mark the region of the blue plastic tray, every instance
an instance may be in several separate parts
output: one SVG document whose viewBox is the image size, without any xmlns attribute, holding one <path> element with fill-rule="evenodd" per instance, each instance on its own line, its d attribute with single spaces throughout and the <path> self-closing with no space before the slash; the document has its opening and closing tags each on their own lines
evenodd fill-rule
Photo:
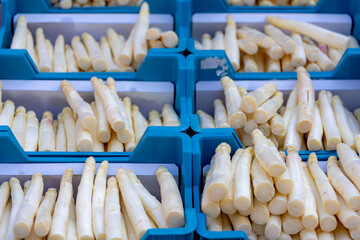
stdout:
<svg viewBox="0 0 360 240">
<path fill-rule="evenodd" d="M 218 239 L 237 240 L 241 239 L 243 240 L 248 239 L 245 233 L 241 231 L 234 231 L 218 232 L 208 231 L 206 227 L 206 219 L 205 214 L 201 212 L 201 196 L 203 188 L 203 180 L 202 170 L 204 166 L 210 164 L 211 157 L 215 154 L 215 149 L 220 143 L 225 142 L 230 145 L 232 150 L 231 157 L 237 149 L 241 147 L 240 143 L 229 133 L 225 133 L 219 136 L 219 134 L 214 132 L 213 133 L 207 132 L 195 135 L 192 139 L 193 167 L 193 186 L 194 206 L 196 210 L 198 225 L 197 223 L 196 233 L 201 237 L 199 238 L 204 240 L 211 239 Z M 328 157 L 332 155 L 336 156 L 336 153 L 332 154 L 317 154 L 319 161 L 326 161 Z M 306 161 L 308 157 L 308 154 L 304 155 L 301 155 L 302 160 Z"/>
<path fill-rule="evenodd" d="M 5 150 L 1 150 L 0 163 L 68 163 L 70 162 L 75 163 L 84 162 L 88 156 L 94 156 L 97 162 L 107 159 L 110 163 L 114 162 L 119 163 L 142 163 L 175 164 L 179 169 L 179 180 L 180 190 L 184 205 L 186 222 L 186 226 L 182 228 L 154 229 L 147 231 L 141 240 L 161 240 L 165 239 L 184 240 L 192 240 L 194 231 L 197 226 L 195 209 L 193 208 L 192 197 L 192 180 L 191 149 L 191 142 L 190 137 L 182 133 L 167 134 L 159 133 L 147 133 L 146 141 L 139 143 L 141 147 L 136 149 L 134 153 L 130 156 L 119 156 L 115 157 L 110 155 L 104 156 L 97 156 L 92 154 L 88 155 L 67 154 L 49 158 L 38 154 L 34 154 L 30 156 L 25 156 L 18 153 L 15 154 L 12 146 L 7 144 L 3 147 L 9 147 Z M 3 135 L 1 131 L 1 140 Z"/>
<path fill-rule="evenodd" d="M 0 40 L 0 62 L 4 69 L 17 71 L 19 68 L 24 70 L 24 74 L 40 74 L 26 50 L 9 50 L 14 30 L 13 23 L 14 16 L 19 13 L 60 13 L 64 14 L 77 13 L 139 13 L 139 7 L 105 7 L 83 8 L 74 8 L 67 10 L 58 9 L 52 7 L 48 0 L 2 0 L 1 9 L 2 14 L 1 17 Z M 155 53 L 167 54 L 170 53 L 182 53 L 186 48 L 187 38 L 189 33 L 187 23 L 188 23 L 190 4 L 187 0 L 150 0 L 149 3 L 151 14 L 171 14 L 174 18 L 174 31 L 178 34 L 179 40 L 179 44 L 177 48 L 150 49 L 145 60 L 151 61 L 151 56 Z M 59 78 L 59 73 L 49 73 L 52 78 Z M 119 75 L 126 74 L 128 73 L 115 73 L 112 75 Z M 68 73 L 65 75 L 71 77 L 74 73 Z M 81 75 L 88 75 L 88 73 L 77 73 Z"/>
</svg>

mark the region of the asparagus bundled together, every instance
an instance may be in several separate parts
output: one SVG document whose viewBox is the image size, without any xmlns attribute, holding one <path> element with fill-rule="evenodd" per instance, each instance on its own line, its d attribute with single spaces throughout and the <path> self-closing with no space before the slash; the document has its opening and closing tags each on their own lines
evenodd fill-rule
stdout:
<svg viewBox="0 0 360 240">
<path fill-rule="evenodd" d="M 138 19 L 126 40 L 123 35 L 119 34 L 112 28 L 107 29 L 107 35 L 100 38 L 100 42 L 96 41 L 90 33 L 84 33 L 80 36 L 74 36 L 71 41 L 71 45 L 65 44 L 63 34 L 58 36 L 54 45 L 45 37 L 43 28 L 36 28 L 36 47 L 31 33 L 27 28 L 27 21 L 25 16 L 20 16 L 17 23 L 13 40 L 11 45 L 11 49 L 26 49 L 40 72 L 133 72 L 139 69 L 145 58 L 150 48 L 175 48 L 178 44 L 178 35 L 173 31 L 167 31 L 163 32 L 157 28 L 149 28 L 149 7 L 145 1 L 141 6 Z"/>
<path fill-rule="evenodd" d="M 303 66 L 309 71 L 333 71 L 347 48 L 355 48 L 359 47 L 357 40 L 351 36 L 346 36 L 317 26 L 312 24 L 269 16 L 266 19 L 268 24 L 264 26 L 264 33 L 255 29 L 244 26 L 240 29 L 236 29 L 236 24 L 232 16 L 228 14 L 225 32 L 218 30 L 213 38 L 207 33 L 203 34 L 201 42 L 195 40 L 195 48 L 201 50 L 224 50 L 236 72 L 288 72 L 293 71 L 298 67 Z M 281 29 L 293 32 L 290 36 L 284 33 Z"/>
<path fill-rule="evenodd" d="M 103 7 L 122 6 L 140 6 L 142 2 L 142 0 L 49 0 L 53 7 L 57 8 L 66 9 L 84 7 Z"/>
<path fill-rule="evenodd" d="M 347 145 L 342 143 L 337 145 L 337 152 L 340 159 L 340 163 L 335 156 L 328 157 L 327 166 L 327 171 L 323 171 L 320 167 L 315 153 L 309 154 L 308 165 L 302 162 L 297 150 L 294 146 L 289 147 L 287 154 L 277 151 L 274 144 L 266 138 L 259 130 L 254 130 L 254 147 L 249 147 L 245 149 L 238 149 L 231 159 L 230 154 L 231 150 L 229 144 L 221 143 L 216 149 L 216 153 L 212 158 L 206 178 L 201 201 L 201 209 L 206 215 L 207 227 L 209 231 L 244 231 L 250 239 L 360 239 L 360 217 L 358 213 L 360 209 L 360 199 L 358 170 L 360 166 L 360 157 Z"/>
<path fill-rule="evenodd" d="M 273 6 L 315 6 L 318 2 L 318 0 L 227 0 L 228 4 L 234 6 L 268 6 L 266 7 Z"/>
<path fill-rule="evenodd" d="M 102 162 L 95 177 L 95 159 L 91 157 L 86 160 L 78 190 L 75 205 L 72 181 L 73 171 L 70 167 L 66 169 L 61 180 L 59 193 L 55 188 L 49 188 L 43 197 L 44 183 L 41 173 L 35 173 L 30 181 L 25 182 L 23 190 L 18 179 L 13 177 L 8 181 L 3 182 L 0 186 L 0 239 L 47 239 L 51 240 L 66 239 L 140 239 L 149 228 L 179 228 L 185 225 L 183 204 L 179 190 L 175 180 L 171 174 L 166 168 L 161 166 L 157 168 L 156 175 L 160 186 L 161 196 L 161 202 L 148 191 L 132 171 L 119 168 L 116 173 L 116 177 L 113 176 L 107 179 L 109 164 L 106 160 Z"/>
<path fill-rule="evenodd" d="M 224 105 L 221 100 L 217 99 L 214 102 L 214 118 L 210 115 L 201 110 L 197 111 L 201 128 L 225 128 L 232 127 L 236 130 L 240 139 L 245 146 L 253 146 L 253 136 L 251 135 L 255 129 L 259 129 L 268 138 L 275 144 L 278 149 L 286 151 L 289 146 L 294 146 L 300 150 L 308 150 L 313 151 L 324 150 L 335 150 L 338 143 L 343 142 L 355 149 L 356 147 L 360 152 L 360 109 L 355 109 L 352 114 L 343 104 L 339 96 L 333 96 L 331 92 L 327 91 L 320 91 L 316 102 L 315 100 L 315 92 L 309 75 L 303 66 L 297 69 L 298 76 L 298 80 L 297 84 L 290 94 L 285 106 L 282 106 L 283 102 L 283 94 L 277 91 L 277 86 L 273 83 L 267 83 L 252 92 L 248 92 L 242 87 L 236 86 L 234 81 L 228 77 L 222 77 L 221 82 L 224 89 L 226 104 Z"/>
<path fill-rule="evenodd" d="M 34 111 L 28 111 L 22 106 L 15 108 L 15 104 L 9 100 L 4 103 L 2 111 L 0 111 L 0 125 L 6 125 L 10 127 L 21 147 L 26 151 L 35 151 L 102 152 L 106 151 L 111 152 L 130 152 L 134 150 L 148 126 L 180 126 L 180 120 L 172 105 L 166 104 L 163 106 L 161 115 L 156 109 L 149 112 L 148 120 L 144 117 L 140 111 L 139 106 L 133 104 L 130 97 L 119 98 L 116 88 L 114 79 L 108 77 L 106 86 L 102 80 L 94 77 L 91 81 L 94 87 L 94 97 L 95 101 L 90 104 L 83 100 L 82 98 L 69 82 L 65 80 L 61 82 L 61 86 L 67 100 L 71 108 L 67 107 L 63 108 L 62 112 L 57 115 L 57 119 L 54 121 L 53 114 L 49 111 L 44 111 L 40 124 Z"/>
</svg>

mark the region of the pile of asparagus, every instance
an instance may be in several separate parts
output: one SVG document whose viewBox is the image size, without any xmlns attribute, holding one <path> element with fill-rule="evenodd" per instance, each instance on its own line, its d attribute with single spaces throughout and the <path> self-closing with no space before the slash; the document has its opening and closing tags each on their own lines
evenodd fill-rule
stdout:
<svg viewBox="0 0 360 240">
<path fill-rule="evenodd" d="M 232 127 L 236 130 L 240 139 L 245 146 L 253 146 L 253 141 L 252 132 L 256 129 L 260 129 L 264 135 L 274 142 L 278 149 L 286 151 L 289 146 L 294 146 L 300 150 L 308 150 L 312 151 L 325 150 L 335 150 L 338 143 L 343 142 L 360 152 L 360 108 L 356 109 L 352 113 L 343 104 L 339 96 L 333 96 L 331 92 L 327 91 L 319 91 L 318 101 L 315 101 L 315 93 L 312 82 L 307 71 L 302 67 L 297 68 L 298 80 L 297 84 L 289 96 L 286 106 L 283 106 L 283 96 L 282 92 L 277 91 L 277 85 L 271 82 L 265 84 L 252 92 L 248 92 L 242 87 L 236 87 L 235 82 L 228 77 L 222 77 L 221 82 L 225 96 L 226 108 L 220 99 L 214 100 L 214 118 L 210 115 L 201 110 L 197 111 L 201 128 L 223 128 Z"/>
<path fill-rule="evenodd" d="M 234 6 L 315 6 L 318 2 L 318 0 L 227 0 L 228 4 Z"/>
<path fill-rule="evenodd" d="M 171 104 L 164 104 L 162 111 L 162 119 L 158 110 L 153 110 L 149 112 L 149 122 L 141 113 L 138 106 L 131 103 L 131 99 L 127 97 L 120 99 L 117 93 L 114 79 L 108 77 L 106 86 L 102 80 L 95 77 L 90 80 L 93 85 L 95 101 L 90 104 L 84 101 L 78 93 L 71 85 L 68 81 L 64 80 L 61 84 L 62 89 L 72 110 L 68 107 L 63 108 L 62 112 L 57 115 L 57 120 L 53 120 L 53 114 L 49 111 L 44 111 L 40 124 L 34 111 L 26 111 L 25 107 L 21 106 L 17 107 L 15 112 L 15 106 L 13 102 L 8 99 L 2 107 L 1 96 L 1 81 L 0 84 L 0 111 L 0 125 L 6 125 L 10 127 L 21 147 L 26 151 L 35 151 L 102 152 L 106 151 L 111 152 L 130 152 L 134 150 L 148 126 L 180 126 L 180 119 Z"/>
<path fill-rule="evenodd" d="M 156 169 L 156 177 L 160 186 L 161 202 L 156 199 L 142 184 L 132 170 L 120 168 L 116 170 L 116 177 L 107 178 L 109 163 L 103 160 L 98 170 L 94 182 L 95 166 L 95 159 L 91 156 L 86 161 L 78 188 L 76 202 L 74 201 L 72 180 L 73 172 L 72 168 L 67 168 L 62 177 L 58 194 L 56 188 L 49 188 L 43 197 L 44 185 L 43 178 L 40 173 L 35 173 L 29 181 L 25 182 L 23 190 L 18 179 L 13 177 L 8 181 L 3 182 L 0 187 L 0 239 L 46 239 L 50 240 L 67 239 L 127 239 L 132 240 L 140 239 L 148 229 L 157 228 L 179 228 L 185 226 L 184 209 L 180 193 L 176 182 L 172 175 L 165 167 L 161 166 Z"/>
<path fill-rule="evenodd" d="M 148 52 L 149 48 L 175 48 L 178 44 L 178 35 L 173 31 L 162 32 L 159 28 L 149 28 L 149 6 L 145 1 L 141 6 L 138 19 L 131 31 L 127 39 L 122 35 L 118 35 L 114 29 L 110 28 L 107 31 L 107 36 L 101 37 L 100 44 L 96 41 L 92 35 L 86 32 L 81 35 L 82 42 L 79 36 L 74 36 L 71 41 L 71 46 L 64 43 L 64 36 L 60 34 L 57 38 L 54 46 L 46 39 L 42 28 L 36 28 L 36 45 L 34 48 L 34 41 L 31 33 L 27 28 L 27 21 L 25 16 L 20 16 L 18 20 L 10 49 L 26 49 L 40 72 L 77 72 L 81 71 L 90 72 L 133 72 L 139 69 L 145 58 Z"/>
<path fill-rule="evenodd" d="M 243 27 L 237 30 L 235 21 L 231 15 L 228 14 L 225 34 L 221 31 L 217 31 L 213 39 L 206 33 L 202 35 L 202 42 L 195 41 L 195 48 L 201 50 L 224 50 L 236 72 L 290 72 L 301 66 L 305 66 L 308 71 L 333 71 L 347 48 L 355 48 L 359 47 L 357 40 L 351 36 L 346 36 L 317 26 L 309 23 L 302 22 L 270 16 L 266 18 L 268 24 L 264 26 L 265 34 L 255 29 L 247 27 Z M 291 36 L 286 35 L 280 28 L 292 32 Z M 304 34 L 303 38 L 300 34 Z"/>
<path fill-rule="evenodd" d="M 211 160 L 210 167 L 207 174 L 201 201 L 201 209 L 206 215 L 207 227 L 209 231 L 244 231 L 250 239 L 283 239 L 321 239 L 325 240 L 338 239 L 344 240 L 351 239 L 360 239 L 360 218 L 359 214 L 360 206 L 360 179 L 358 173 L 360 169 L 360 158 L 348 145 L 341 143 L 336 146 L 340 162 L 333 156 L 328 158 L 326 175 L 320 167 L 316 154 L 312 152 L 307 159 L 308 166 L 302 162 L 297 150 L 294 146 L 289 147 L 287 154 L 278 151 L 274 144 L 265 137 L 259 130 L 255 130 L 253 134 L 255 143 L 254 148 L 238 149 L 230 160 L 231 147 L 225 143 L 220 144 Z"/>
<path fill-rule="evenodd" d="M 57 8 L 66 9 L 82 7 L 105 7 L 110 6 L 108 7 L 115 6 L 140 6 L 142 2 L 142 0 L 49 0 L 53 7 Z"/>
</svg>

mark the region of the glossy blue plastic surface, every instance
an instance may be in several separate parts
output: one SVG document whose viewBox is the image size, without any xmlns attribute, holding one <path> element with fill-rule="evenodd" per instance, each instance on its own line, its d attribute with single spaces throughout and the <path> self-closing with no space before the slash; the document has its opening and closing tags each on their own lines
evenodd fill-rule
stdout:
<svg viewBox="0 0 360 240">
<path fill-rule="evenodd" d="M 2 0 L 1 8 L 0 49 L 0 62 L 3 68 L 8 70 L 11 72 L 23 69 L 22 74 L 26 76 L 32 74 L 41 75 L 26 50 L 9 50 L 14 30 L 13 25 L 13 17 L 19 13 L 60 13 L 64 14 L 71 13 L 139 13 L 139 7 L 105 7 L 83 8 L 74 8 L 67 10 L 58 9 L 52 7 L 48 0 Z M 150 8 L 150 12 L 153 14 L 171 14 L 174 18 L 174 28 L 179 38 L 179 45 L 175 48 L 150 49 L 146 58 L 145 61 L 150 61 L 152 54 L 157 53 L 165 54 L 172 53 L 181 53 L 186 50 L 187 38 L 189 33 L 187 24 L 190 13 L 190 4 L 188 0 L 152 0 L 148 1 Z M 73 77 L 76 76 L 85 76 L 90 75 L 85 72 L 83 73 L 66 73 L 65 76 Z M 60 78 L 63 73 L 47 73 L 48 76 L 52 78 Z M 114 73 L 111 75 L 125 75 L 129 73 Z"/>
</svg>

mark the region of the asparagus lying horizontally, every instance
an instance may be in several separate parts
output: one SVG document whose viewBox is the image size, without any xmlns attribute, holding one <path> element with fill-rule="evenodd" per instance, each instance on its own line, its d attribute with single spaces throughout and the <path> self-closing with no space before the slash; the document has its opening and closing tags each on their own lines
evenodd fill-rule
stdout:
<svg viewBox="0 0 360 240">
<path fill-rule="evenodd" d="M 31 33 L 27 28 L 27 22 L 25 16 L 20 16 L 16 28 L 12 44 L 10 49 L 27 49 L 30 55 L 40 72 L 133 72 L 138 70 L 145 58 L 147 53 L 150 48 L 175 48 L 178 44 L 179 40 L 177 34 L 173 31 L 167 31 L 163 32 L 157 28 L 158 34 L 155 36 L 151 34 L 154 28 L 149 28 L 149 8 L 148 3 L 144 2 L 141 6 L 138 20 L 135 24 L 126 42 L 123 35 L 118 35 L 115 30 L 111 28 L 107 29 L 107 35 L 96 40 L 90 33 L 83 33 L 81 37 L 77 36 L 72 37 L 71 44 L 64 44 L 64 36 L 60 34 L 57 38 L 53 48 L 50 41 L 46 38 L 42 28 L 37 28 L 36 33 L 36 47 L 34 43 Z M 60 5 L 64 2 L 70 0 L 61 0 Z M 148 36 L 149 31 L 151 36 Z"/>
<path fill-rule="evenodd" d="M 238 149 L 229 163 L 235 171 L 230 172 L 231 184 L 228 183 L 229 173 L 225 173 L 225 168 L 220 166 L 214 167 L 214 161 L 222 148 L 228 144 L 222 143 L 216 148 L 216 153 L 211 162 L 209 171 L 203 191 L 201 202 L 201 209 L 206 215 L 206 222 L 208 231 L 244 231 L 250 239 L 297 239 L 295 235 L 300 234 L 300 239 L 334 239 L 334 236 L 348 236 L 348 238 L 335 238 L 336 239 L 351 239 L 359 239 L 360 217 L 357 212 L 360 208 L 359 203 L 359 191 L 356 181 L 358 175 L 355 169 L 360 163 L 360 158 L 347 144 L 338 144 L 337 150 L 340 160 L 333 156 L 329 157 L 325 171 L 320 167 L 315 153 L 310 154 L 308 161 L 308 167 L 301 159 L 295 146 L 290 146 L 286 157 L 284 152 L 279 153 L 286 159 L 287 170 L 283 174 L 282 179 L 287 178 L 292 187 L 287 194 L 282 194 L 278 185 L 279 177 L 273 178 L 268 174 L 265 167 L 260 164 L 257 156 L 253 154 L 253 146 L 245 149 Z M 223 200 L 219 198 L 215 201 L 211 199 L 209 183 L 216 181 L 222 184 L 222 188 L 234 188 L 228 190 L 232 195 L 236 211 L 227 214 L 222 208 L 217 211 L 211 211 L 216 209 L 216 205 Z M 260 142 L 254 140 L 254 150 L 259 147 Z M 246 180 L 247 176 L 251 176 L 252 182 Z M 268 140 L 270 146 L 275 144 Z M 268 194 L 270 198 L 263 198 Z M 227 222 L 231 222 L 230 228 Z"/>
<path fill-rule="evenodd" d="M 107 169 L 110 164 L 106 161 L 102 162 L 95 179 L 95 161 L 91 156 L 86 161 L 77 194 L 76 202 L 74 202 L 72 179 L 74 171 L 70 168 L 66 169 L 61 179 L 58 197 L 56 189 L 50 187 L 42 198 L 44 183 L 41 173 L 35 173 L 30 181 L 26 182 L 23 190 L 18 179 L 13 178 L 0 184 L 1 198 L 0 233 L 1 239 L 47 239 L 51 240 L 80 239 L 134 239 L 132 233 L 129 229 L 134 229 L 138 240 L 150 228 L 182 228 L 185 224 L 184 209 L 179 189 L 174 178 L 166 168 L 161 166 L 156 171 L 157 179 L 160 185 L 161 201 L 157 200 L 144 186 L 132 171 L 119 168 L 115 177 L 110 177 L 107 182 Z"/>
<path fill-rule="evenodd" d="M 49 1 L 55 9 L 56 8 L 67 9 L 71 8 L 88 7 L 109 7 L 122 6 L 120 7 L 129 6 L 140 6 L 143 0 L 49 0 Z"/>
<path fill-rule="evenodd" d="M 227 0 L 228 4 L 232 6 L 264 6 L 268 7 L 275 6 L 315 6 L 318 2 L 318 0 Z"/>
</svg>

